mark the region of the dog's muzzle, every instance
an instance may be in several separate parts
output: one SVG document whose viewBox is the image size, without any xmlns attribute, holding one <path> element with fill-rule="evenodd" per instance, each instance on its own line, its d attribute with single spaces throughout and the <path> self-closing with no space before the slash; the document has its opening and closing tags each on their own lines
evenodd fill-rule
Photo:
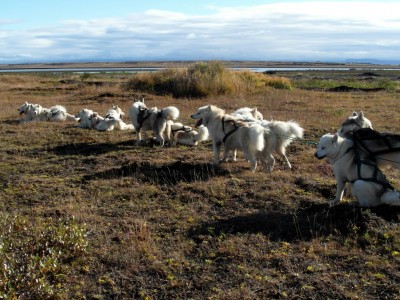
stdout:
<svg viewBox="0 0 400 300">
<path fill-rule="evenodd" d="M 319 153 L 317 152 L 315 152 L 314 155 L 317 159 L 322 159 L 326 157 L 326 155 L 321 156 L 317 154 Z"/>
</svg>

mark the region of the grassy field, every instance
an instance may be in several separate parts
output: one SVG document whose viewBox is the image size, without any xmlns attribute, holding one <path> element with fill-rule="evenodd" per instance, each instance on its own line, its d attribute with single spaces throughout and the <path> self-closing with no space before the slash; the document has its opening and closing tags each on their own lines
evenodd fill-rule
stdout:
<svg viewBox="0 0 400 300">
<path fill-rule="evenodd" d="M 334 197 L 335 181 L 328 162 L 314 159 L 315 144 L 323 133 L 336 131 L 341 122 L 355 110 L 362 110 L 377 130 L 400 133 L 400 71 L 373 71 L 374 74 L 353 70 L 349 71 L 325 71 L 279 72 L 275 74 L 290 81 L 292 89 L 279 89 L 268 86 L 255 91 L 240 89 L 230 93 L 193 98 L 185 97 L 175 98 L 167 93 L 152 94 L 126 88 L 135 76 L 125 73 L 76 74 L 71 73 L 43 74 L 0 74 L 0 233 L 0 298 L 13 299 L 328 299 L 394 299 L 400 297 L 400 208 L 385 206 L 372 209 L 361 209 L 349 198 L 331 209 L 326 202 Z M 144 95 L 148 106 L 166 107 L 172 104 L 181 110 L 180 122 L 193 125 L 190 115 L 200 106 L 214 104 L 230 112 L 242 106 L 257 107 L 266 119 L 297 121 L 305 130 L 304 141 L 294 141 L 288 149 L 288 157 L 294 168 L 287 171 L 279 159 L 273 173 L 266 173 L 260 166 L 254 174 L 240 155 L 238 162 L 212 167 L 212 149 L 210 141 L 195 147 L 181 146 L 177 147 L 137 146 L 135 133 L 126 131 L 100 132 L 75 128 L 75 123 L 20 123 L 17 108 L 26 101 L 48 107 L 58 104 L 64 105 L 70 113 L 75 114 L 82 108 L 89 108 L 103 115 L 114 103 L 127 112 L 134 99 Z M 384 172 L 394 186 L 400 188 L 399 171 L 389 169 Z"/>
</svg>

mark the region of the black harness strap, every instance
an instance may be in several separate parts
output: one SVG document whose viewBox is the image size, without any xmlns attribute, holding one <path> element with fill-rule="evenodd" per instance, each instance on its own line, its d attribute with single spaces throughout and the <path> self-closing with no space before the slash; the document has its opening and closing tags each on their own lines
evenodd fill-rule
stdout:
<svg viewBox="0 0 400 300">
<path fill-rule="evenodd" d="M 362 147 L 368 154 L 373 156 L 375 155 L 391 153 L 396 151 L 400 151 L 400 147 L 396 147 L 391 143 L 390 139 L 399 136 L 397 135 L 393 135 L 385 133 L 380 133 L 376 131 L 369 128 L 362 128 L 353 132 L 353 139 L 357 146 Z M 386 147 L 386 149 L 378 150 L 374 150 L 368 147 L 368 141 L 377 141 L 377 140 L 381 141 Z"/>
<path fill-rule="evenodd" d="M 380 194 L 384 194 L 383 193 L 386 189 L 395 190 L 395 189 L 389 182 L 386 177 L 373 161 L 364 159 L 361 159 L 359 153 L 355 147 L 352 147 L 347 150 L 347 152 L 353 149 L 355 154 L 354 158 L 357 166 L 357 179 L 351 181 L 351 183 L 353 183 L 357 180 L 361 180 L 376 183 L 382 186 L 382 191 L 381 189 Z M 362 175 L 362 167 L 363 165 L 373 167 L 373 173 L 372 177 L 366 178 L 365 179 Z"/>
<path fill-rule="evenodd" d="M 235 121 L 233 120 L 232 120 L 234 123 L 234 128 L 230 131 L 227 133 L 225 133 L 225 117 L 222 117 L 222 128 L 225 135 L 223 139 L 223 143 L 225 143 L 228 137 L 234 133 L 235 131 L 239 129 L 239 127 L 237 126 Z"/>
<path fill-rule="evenodd" d="M 139 126 L 138 130 L 140 130 L 144 122 L 150 117 L 150 113 L 148 112 L 149 110 L 150 109 L 146 108 L 141 110 L 140 111 L 138 115 L 138 120 Z M 147 111 L 147 115 L 145 117 L 144 115 Z"/>
</svg>

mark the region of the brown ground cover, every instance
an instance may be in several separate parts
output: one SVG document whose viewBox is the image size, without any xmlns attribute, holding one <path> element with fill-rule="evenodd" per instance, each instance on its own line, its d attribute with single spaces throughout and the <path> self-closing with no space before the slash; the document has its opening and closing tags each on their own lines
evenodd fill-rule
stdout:
<svg viewBox="0 0 400 300">
<path fill-rule="evenodd" d="M 266 119 L 295 120 L 305 129 L 304 141 L 294 141 L 287 152 L 294 169 L 288 171 L 279 160 L 274 171 L 268 174 L 260 167 L 253 174 L 241 156 L 236 163 L 226 163 L 217 168 L 210 165 L 213 150 L 210 142 L 194 147 L 177 147 L 137 146 L 135 133 L 124 131 L 100 132 L 75 128 L 75 123 L 20 123 L 17 108 L 25 101 L 48 107 L 61 103 L 73 115 L 83 108 L 89 108 L 103 114 L 115 103 L 127 112 L 138 92 L 123 89 L 130 76 L 124 73 L 94 74 L 84 78 L 78 74 L 0 74 L 0 220 L 0 251 L 3 261 L 0 284 L 0 295 L 18 296 L 22 298 L 155 299 L 392 299 L 400 298 L 400 208 L 384 206 L 372 209 L 361 209 L 350 199 L 331 209 L 325 201 L 334 197 L 335 183 L 329 163 L 314 159 L 315 144 L 323 133 L 336 131 L 341 121 L 355 110 L 362 110 L 378 130 L 400 133 L 400 98 L 398 92 L 382 90 L 371 92 L 356 90 L 340 92 L 295 87 L 297 81 L 316 76 L 332 77 L 333 81 L 347 76 L 351 73 L 332 73 L 328 71 L 316 74 L 311 72 L 290 72 L 278 75 L 290 78 L 294 87 L 291 91 L 268 88 L 262 93 L 228 95 L 198 99 L 176 99 L 171 97 L 146 94 L 146 105 L 161 107 L 173 105 L 180 109 L 182 123 L 193 124 L 190 115 L 200 106 L 214 104 L 230 112 L 242 106 L 257 107 Z M 11 270 L 12 254 L 5 252 L 15 244 L 15 252 L 29 251 L 38 262 L 30 282 Z M 384 172 L 394 186 L 400 188 L 399 171 L 389 169 Z M 52 261 L 46 260 L 55 248 L 61 253 Z M 350 75 L 355 79 L 363 72 L 356 71 Z M 390 80 L 399 82 L 392 72 Z M 18 246 L 17 240 L 30 242 Z"/>
</svg>

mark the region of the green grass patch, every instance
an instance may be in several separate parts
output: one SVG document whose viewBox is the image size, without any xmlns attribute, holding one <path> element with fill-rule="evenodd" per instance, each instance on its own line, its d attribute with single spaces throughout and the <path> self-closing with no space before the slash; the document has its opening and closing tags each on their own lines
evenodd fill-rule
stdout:
<svg viewBox="0 0 400 300">
<path fill-rule="evenodd" d="M 386 78 L 382 78 L 373 80 L 362 80 L 353 78 L 345 79 L 324 79 L 310 78 L 308 79 L 304 79 L 293 81 L 293 86 L 299 88 L 310 89 L 333 90 L 342 87 L 346 87 L 351 89 L 368 90 L 375 90 L 380 89 L 391 92 L 395 91 L 399 88 L 397 81 Z"/>
</svg>

